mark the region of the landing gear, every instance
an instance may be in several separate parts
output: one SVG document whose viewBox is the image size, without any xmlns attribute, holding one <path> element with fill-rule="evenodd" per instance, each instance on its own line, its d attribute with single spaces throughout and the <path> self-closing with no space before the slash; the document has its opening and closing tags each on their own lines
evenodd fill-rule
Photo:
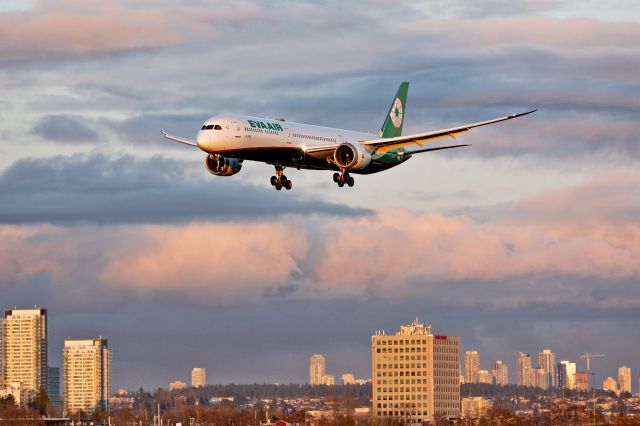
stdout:
<svg viewBox="0 0 640 426">
<path fill-rule="evenodd" d="M 275 166 L 276 175 L 271 177 L 270 180 L 271 185 L 275 187 L 276 190 L 280 191 L 283 187 L 287 190 L 291 190 L 292 186 L 293 186 L 292 181 L 287 178 L 283 173 L 284 168 L 281 166 Z"/>
<path fill-rule="evenodd" d="M 337 173 L 337 172 L 333 174 L 333 181 L 337 183 L 339 187 L 344 187 L 345 183 L 346 184 L 350 187 L 354 186 L 355 182 L 354 178 L 346 171 L 342 171 L 342 173 Z"/>
</svg>

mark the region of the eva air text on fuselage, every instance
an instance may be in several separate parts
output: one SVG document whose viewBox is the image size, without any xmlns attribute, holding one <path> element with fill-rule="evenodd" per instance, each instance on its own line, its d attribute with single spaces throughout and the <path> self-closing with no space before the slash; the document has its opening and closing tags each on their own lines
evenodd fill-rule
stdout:
<svg viewBox="0 0 640 426">
<path fill-rule="evenodd" d="M 279 124 L 275 123 L 266 123 L 259 121 L 248 120 L 249 125 L 254 128 L 259 128 L 272 130 L 279 131 L 283 131 L 283 129 Z"/>
</svg>

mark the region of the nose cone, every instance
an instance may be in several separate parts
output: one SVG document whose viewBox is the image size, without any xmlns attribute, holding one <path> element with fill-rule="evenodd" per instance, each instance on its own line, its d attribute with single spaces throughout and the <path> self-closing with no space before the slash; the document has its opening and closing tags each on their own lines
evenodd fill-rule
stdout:
<svg viewBox="0 0 640 426">
<path fill-rule="evenodd" d="M 199 131 L 197 135 L 196 140 L 198 147 L 204 151 L 209 151 L 210 149 L 210 132 L 201 130 L 202 131 Z"/>
</svg>

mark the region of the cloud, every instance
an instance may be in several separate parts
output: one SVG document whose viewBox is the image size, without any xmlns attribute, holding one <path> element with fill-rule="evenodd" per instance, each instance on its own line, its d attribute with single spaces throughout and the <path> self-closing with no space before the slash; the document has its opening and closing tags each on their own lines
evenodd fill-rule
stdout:
<svg viewBox="0 0 640 426">
<path fill-rule="evenodd" d="M 276 299 L 365 299 L 369 297 L 403 301 L 414 293 L 431 294 L 437 300 L 471 306 L 481 304 L 503 309 L 540 303 L 554 303 L 560 299 L 604 309 L 617 305 L 631 308 L 640 306 L 640 294 L 625 284 L 640 279 L 640 225 L 637 220 L 640 201 L 637 191 L 639 180 L 633 176 L 595 181 L 554 193 L 534 196 L 492 221 L 480 221 L 469 216 L 413 212 L 399 209 L 378 211 L 374 215 L 315 217 L 293 214 L 281 217 L 142 226 L 122 225 L 83 229 L 21 225 L 4 225 L 4 252 L 30 253 L 29 262 L 17 262 L 9 255 L 4 261 L 14 266 L 0 265 L 11 272 L 3 285 L 18 277 L 25 279 L 35 274 L 49 274 L 52 280 L 72 280 L 81 272 L 81 282 L 92 282 L 120 294 L 130 294 L 143 298 L 176 298 L 204 304 L 225 305 Z M 601 200 L 593 196 L 600 193 L 608 194 Z M 564 210 L 570 211 L 566 216 L 557 213 Z"/>
<path fill-rule="evenodd" d="M 110 2 L 66 0 L 40 1 L 34 9 L 26 11 L 0 13 L 0 61 L 5 62 L 48 59 L 59 57 L 83 56 L 101 53 L 167 46 L 180 42 L 180 37 L 170 29 L 171 16 L 160 9 L 130 7 L 121 1 Z"/>
<path fill-rule="evenodd" d="M 144 159 L 126 155 L 111 157 L 100 154 L 80 154 L 45 158 L 26 158 L 17 161 L 0 174 L 0 192 L 3 202 L 0 206 L 0 223 L 43 223 L 66 224 L 95 223 L 105 224 L 186 222 L 197 219 L 247 219 L 260 216 L 278 216 L 285 213 L 328 214 L 368 214 L 367 210 L 302 198 L 293 191 L 285 193 L 274 191 L 265 178 L 263 187 L 238 182 L 237 176 L 228 178 L 212 176 L 205 172 L 201 160 L 186 162 L 174 160 L 159 156 Z"/>
<path fill-rule="evenodd" d="M 32 133 L 38 135 L 44 139 L 56 142 L 69 143 L 94 144 L 103 140 L 100 136 L 92 127 L 93 120 L 81 116 L 64 114 L 51 114 L 43 117 L 36 122 L 32 129 Z"/>
</svg>

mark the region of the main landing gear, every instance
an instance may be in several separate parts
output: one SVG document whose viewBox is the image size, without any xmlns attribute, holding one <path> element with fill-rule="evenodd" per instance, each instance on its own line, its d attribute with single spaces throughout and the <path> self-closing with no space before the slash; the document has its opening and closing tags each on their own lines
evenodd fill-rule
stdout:
<svg viewBox="0 0 640 426">
<path fill-rule="evenodd" d="M 292 186 L 292 181 L 287 178 L 283 173 L 284 168 L 281 166 L 275 166 L 276 175 L 271 177 L 270 181 L 271 185 L 275 187 L 275 189 L 279 191 L 284 187 L 287 190 L 291 190 Z"/>
<path fill-rule="evenodd" d="M 337 183 L 339 187 L 343 187 L 346 183 L 350 188 L 354 186 L 355 182 L 354 178 L 346 171 L 342 171 L 342 173 L 337 172 L 333 174 L 333 181 Z"/>
</svg>

